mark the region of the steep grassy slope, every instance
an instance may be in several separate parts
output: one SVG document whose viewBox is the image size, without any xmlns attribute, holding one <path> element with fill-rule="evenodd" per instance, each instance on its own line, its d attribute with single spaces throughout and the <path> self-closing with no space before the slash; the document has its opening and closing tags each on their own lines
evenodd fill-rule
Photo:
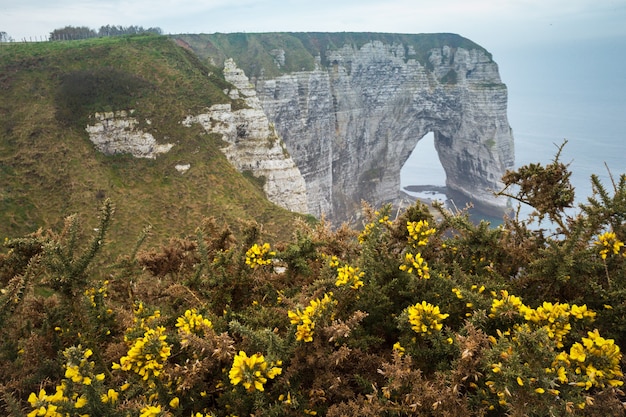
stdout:
<svg viewBox="0 0 626 417">
<path fill-rule="evenodd" d="M 352 45 L 358 48 L 369 42 L 378 41 L 391 45 L 405 45 L 405 57 L 417 60 L 424 65 L 428 65 L 428 55 L 430 50 L 446 45 L 452 47 L 462 47 L 468 49 L 484 49 L 472 41 L 455 34 L 444 33 L 434 34 L 406 34 L 355 32 L 326 33 L 320 32 L 304 32 L 284 33 L 245 33 L 185 34 L 173 36 L 179 43 L 190 48 L 203 59 L 210 59 L 217 65 L 221 65 L 226 57 L 233 57 L 249 77 L 258 77 L 262 72 L 267 76 L 276 76 L 281 74 L 304 70 L 314 70 L 315 57 L 320 57 L 322 66 L 327 66 L 325 51 L 338 49 L 346 45 Z M 279 49 L 284 51 L 284 64 L 280 66 L 275 64 Z"/>
<path fill-rule="evenodd" d="M 110 198 L 116 207 L 111 237 L 118 243 L 135 239 L 146 224 L 152 224 L 156 238 L 192 232 L 204 216 L 213 216 L 230 223 L 237 219 L 255 219 L 265 225 L 265 230 L 279 232 L 295 216 L 268 203 L 259 185 L 235 171 L 219 150 L 220 139 L 203 134 L 199 129 L 183 127 L 180 123 L 186 115 L 198 113 L 206 106 L 231 101 L 222 91 L 227 85 L 219 69 L 202 64 L 198 58 L 165 37 L 148 36 L 90 40 L 86 41 L 1 45 L 0 50 L 0 202 L 0 236 L 16 236 L 47 226 L 58 226 L 64 216 L 75 213 L 95 224 L 95 215 L 104 198 Z M 96 111 L 124 110 L 133 108 L 143 130 L 150 133 L 161 143 L 176 143 L 172 150 L 154 160 L 137 159 L 127 155 L 107 156 L 95 151 L 85 130 L 89 115 Z M 174 167 L 178 163 L 190 163 L 192 168 L 182 176 Z"/>
</svg>

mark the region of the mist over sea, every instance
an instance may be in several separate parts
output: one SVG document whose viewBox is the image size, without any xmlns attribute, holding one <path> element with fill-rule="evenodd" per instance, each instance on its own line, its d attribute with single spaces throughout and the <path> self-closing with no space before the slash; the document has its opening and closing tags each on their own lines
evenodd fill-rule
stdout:
<svg viewBox="0 0 626 417">
<path fill-rule="evenodd" d="M 522 47 L 492 51 L 494 60 L 498 63 L 501 78 L 508 88 L 508 118 L 515 139 L 516 167 L 532 163 L 548 164 L 554 159 L 558 145 L 568 140 L 559 160 L 570 164 L 571 180 L 576 192 L 576 203 L 585 202 L 592 192 L 590 176 L 596 173 L 608 189 L 612 190 L 607 165 L 617 182 L 620 174 L 626 173 L 626 37 L 602 40 L 543 45 L 539 47 Z M 402 170 L 401 187 L 419 186 L 420 193 L 412 193 L 421 198 L 446 198 L 441 189 L 445 184 L 445 176 L 434 147 L 432 135 L 428 134 L 418 144 Z"/>
</svg>

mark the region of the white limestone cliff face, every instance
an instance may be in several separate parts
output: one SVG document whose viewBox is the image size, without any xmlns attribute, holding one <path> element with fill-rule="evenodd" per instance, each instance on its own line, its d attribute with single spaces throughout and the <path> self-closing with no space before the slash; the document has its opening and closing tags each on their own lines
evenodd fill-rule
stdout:
<svg viewBox="0 0 626 417">
<path fill-rule="evenodd" d="M 507 199 L 495 197 L 491 192 L 502 188 L 501 177 L 514 163 L 513 137 L 507 119 L 507 91 L 499 76 L 496 63 L 482 50 L 468 50 L 444 46 L 430 51 L 428 68 L 406 55 L 412 52 L 403 45 L 388 45 L 375 40 L 360 47 L 347 45 L 337 50 L 326 51 L 327 69 L 317 65 L 316 70 L 297 72 L 273 78 L 260 77 L 255 81 L 257 93 L 267 116 L 273 122 L 306 181 L 308 213 L 318 216 L 324 214 L 335 220 L 346 220 L 359 211 L 360 201 L 365 200 L 373 204 L 393 202 L 400 197 L 400 170 L 419 140 L 428 132 L 434 132 L 436 148 L 447 177 L 448 188 L 461 194 L 483 208 L 502 213 L 506 209 Z"/>
<path fill-rule="evenodd" d="M 94 122 L 86 127 L 90 140 L 100 152 L 110 155 L 114 154 L 127 153 L 132 154 L 134 157 L 154 159 L 158 154 L 168 152 L 173 146 L 173 144 L 158 144 L 156 140 L 150 133 L 144 132 L 138 127 L 139 123 L 136 118 L 132 117 L 132 110 L 129 112 L 123 110 L 112 112 L 95 113 L 91 118 Z"/>
<path fill-rule="evenodd" d="M 251 171 L 255 177 L 265 177 L 264 190 L 269 200 L 292 211 L 306 213 L 307 206 L 305 181 L 297 166 L 288 153 L 281 138 L 277 134 L 264 113 L 254 87 L 242 71 L 236 67 L 234 61 L 228 59 L 225 63 L 224 73 L 225 79 L 236 87 L 227 93 L 233 98 L 243 99 L 247 108 L 233 110 L 230 104 L 217 104 L 210 107 L 206 113 L 187 117 L 182 123 L 187 126 L 197 122 L 209 133 L 217 133 L 222 135 L 222 139 L 228 143 L 222 150 L 230 162 L 240 171 Z"/>
</svg>

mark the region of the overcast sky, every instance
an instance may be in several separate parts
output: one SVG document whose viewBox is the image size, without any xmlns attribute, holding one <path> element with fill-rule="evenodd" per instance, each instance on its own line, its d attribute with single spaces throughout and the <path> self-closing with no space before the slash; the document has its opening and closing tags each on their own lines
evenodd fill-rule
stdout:
<svg viewBox="0 0 626 417">
<path fill-rule="evenodd" d="M 417 33 L 452 32 L 469 38 L 490 50 L 541 42 L 626 36 L 626 0 L 339 0 L 320 0 L 310 1 L 288 0 L 124 0 L 0 0 L 0 29 L 16 40 L 35 38 L 46 38 L 51 31 L 66 26 L 87 26 L 96 30 L 104 25 L 159 27 L 166 33 L 262 32 L 277 31 L 353 31 Z"/>
</svg>

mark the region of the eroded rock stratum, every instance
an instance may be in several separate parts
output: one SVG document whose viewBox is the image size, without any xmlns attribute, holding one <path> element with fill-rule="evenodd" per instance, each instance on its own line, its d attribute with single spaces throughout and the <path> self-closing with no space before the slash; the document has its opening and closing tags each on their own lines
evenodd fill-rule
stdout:
<svg viewBox="0 0 626 417">
<path fill-rule="evenodd" d="M 507 90 L 499 75 L 497 65 L 484 49 L 458 36 L 416 35 L 387 41 L 372 34 L 370 41 L 337 43 L 342 38 L 333 38 L 336 42 L 321 44 L 331 36 L 310 34 L 306 37 L 307 49 L 313 56 L 313 66 L 296 70 L 287 69 L 294 49 L 265 46 L 278 71 L 264 70 L 261 65 L 263 36 L 238 38 L 237 54 L 221 39 L 207 35 L 205 49 L 214 63 L 230 58 L 248 73 L 264 110 L 305 179 L 307 211 L 316 216 L 324 215 L 336 221 L 351 219 L 363 199 L 375 205 L 400 199 L 400 170 L 419 140 L 428 132 L 434 132 L 435 146 L 446 175 L 446 187 L 467 197 L 476 204 L 492 211 L 504 211 L 507 201 L 493 196 L 493 191 L 501 189 L 500 177 L 514 164 L 514 149 L 512 132 L 507 119 Z M 259 48 L 258 66 L 251 63 L 246 52 L 253 48 Z M 305 43 L 302 33 L 298 39 Z"/>
</svg>

